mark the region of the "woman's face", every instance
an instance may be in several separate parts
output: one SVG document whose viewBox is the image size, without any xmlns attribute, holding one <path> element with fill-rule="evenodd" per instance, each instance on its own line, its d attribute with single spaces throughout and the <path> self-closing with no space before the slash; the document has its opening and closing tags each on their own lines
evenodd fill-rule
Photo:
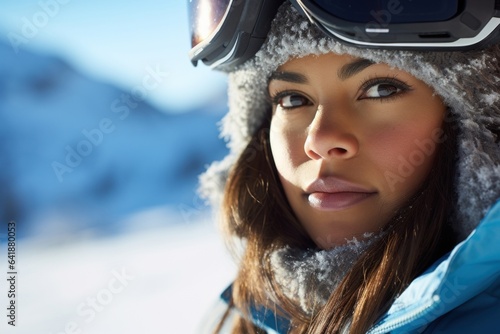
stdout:
<svg viewBox="0 0 500 334">
<path fill-rule="evenodd" d="M 430 171 L 437 146 L 444 138 L 441 128 L 446 108 L 430 87 L 406 72 L 392 68 L 384 64 L 375 64 L 366 60 L 344 55 L 327 54 L 290 60 L 273 73 L 269 82 L 269 93 L 273 102 L 273 113 L 270 135 L 271 150 L 287 198 L 295 214 L 312 239 L 320 248 L 330 248 L 366 233 L 378 231 L 393 217 L 395 213 L 420 187 Z"/>
</svg>

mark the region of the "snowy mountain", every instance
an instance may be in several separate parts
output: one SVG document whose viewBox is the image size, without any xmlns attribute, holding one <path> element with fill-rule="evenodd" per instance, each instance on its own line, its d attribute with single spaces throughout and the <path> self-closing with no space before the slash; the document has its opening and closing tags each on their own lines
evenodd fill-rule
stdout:
<svg viewBox="0 0 500 334">
<path fill-rule="evenodd" d="M 123 218 L 147 209 L 168 211 L 169 220 L 165 224 L 183 223 L 206 209 L 195 193 L 197 177 L 211 161 L 222 158 L 226 153 L 224 142 L 218 138 L 217 124 L 225 111 L 225 94 L 197 110 L 179 113 L 156 109 L 146 102 L 148 92 L 154 89 L 161 80 L 173 80 L 160 69 L 151 66 L 145 69 L 144 79 L 135 87 L 127 91 L 82 75 L 61 59 L 24 50 L 16 54 L 8 44 L 0 44 L 0 153 L 1 161 L 0 184 L 0 210 L 1 224 L 14 220 L 18 223 L 19 233 L 24 236 L 59 234 L 68 236 L 83 230 L 100 235 L 114 233 L 123 229 Z M 2 232 L 6 230 L 5 225 L 0 225 Z"/>
</svg>

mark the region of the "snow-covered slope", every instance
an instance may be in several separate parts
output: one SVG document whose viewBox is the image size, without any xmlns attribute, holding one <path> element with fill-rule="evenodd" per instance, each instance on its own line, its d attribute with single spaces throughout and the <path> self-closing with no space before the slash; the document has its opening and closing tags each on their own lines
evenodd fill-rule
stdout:
<svg viewBox="0 0 500 334">
<path fill-rule="evenodd" d="M 145 67 L 143 81 L 126 91 L 94 80 L 74 71 L 67 63 L 54 57 L 23 51 L 16 54 L 9 45 L 0 43 L 0 157 L 1 161 L 0 184 L 0 229 L 4 230 L 6 221 L 16 220 L 22 236 L 45 235 L 60 235 L 67 237 L 85 230 L 98 235 L 121 231 L 123 218 L 135 212 L 154 207 L 169 211 L 173 221 L 160 223 L 171 224 L 191 219 L 205 209 L 195 193 L 198 175 L 208 163 L 223 156 L 226 151 L 224 144 L 218 137 L 216 123 L 222 117 L 226 102 L 224 98 L 215 100 L 199 109 L 184 113 L 172 113 L 157 110 L 146 103 L 147 95 L 163 80 L 175 80 L 154 64 Z"/>
<path fill-rule="evenodd" d="M 0 323 L 0 334 L 131 334 L 199 334 L 202 325 L 216 320 L 209 318 L 219 294 L 234 277 L 235 268 L 223 245 L 212 223 L 193 221 L 187 225 L 168 226 L 144 231 L 138 231 L 97 239 L 73 242 L 63 245 L 49 246 L 38 239 L 25 238 L 18 245 L 18 258 L 16 327 L 8 325 L 7 311 L 4 306 Z M 0 282 L 0 305 L 7 306 L 7 283 L 4 277 Z M 3 258 L 0 264 L 1 272 L 5 274 L 7 265 Z M 152 220 L 165 218 L 151 214 Z"/>
</svg>

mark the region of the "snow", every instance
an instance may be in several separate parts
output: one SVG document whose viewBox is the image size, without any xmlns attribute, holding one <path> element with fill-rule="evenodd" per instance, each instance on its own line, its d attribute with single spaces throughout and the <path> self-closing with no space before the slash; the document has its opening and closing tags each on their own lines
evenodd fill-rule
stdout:
<svg viewBox="0 0 500 334">
<path fill-rule="evenodd" d="M 5 307 L 0 325 L 0 333 L 52 334 L 71 333 L 99 334 L 104 333 L 181 333 L 185 334 L 198 333 L 204 318 L 212 308 L 220 293 L 231 281 L 235 273 L 235 267 L 213 223 L 208 219 L 200 221 L 166 227 L 132 231 L 110 237 L 57 244 L 51 239 L 30 238 L 24 239 L 18 244 L 17 323 L 15 328 L 7 324 Z M 0 302 L 5 305 L 6 284 L 3 279 L 0 288 Z M 144 212 L 151 218 L 155 214 Z M 156 219 L 165 219 L 161 214 Z"/>
</svg>

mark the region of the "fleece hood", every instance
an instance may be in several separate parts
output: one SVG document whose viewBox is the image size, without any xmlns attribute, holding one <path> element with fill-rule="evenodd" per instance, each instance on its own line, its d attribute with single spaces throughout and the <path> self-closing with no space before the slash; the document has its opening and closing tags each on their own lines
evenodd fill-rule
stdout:
<svg viewBox="0 0 500 334">
<path fill-rule="evenodd" d="M 219 206 L 228 172 L 263 121 L 270 106 L 266 94 L 269 75 L 289 59 L 313 54 L 318 55 L 329 53 L 346 54 L 385 64 L 406 71 L 432 87 L 450 109 L 453 119 L 458 126 L 456 180 L 454 185 L 458 201 L 455 226 L 461 237 L 468 235 L 477 225 L 488 209 L 500 195 L 500 148 L 499 144 L 500 122 L 500 46 L 496 45 L 487 49 L 462 52 L 432 52 L 370 49 L 348 46 L 326 36 L 293 8 L 288 1 L 281 6 L 265 43 L 254 57 L 235 69 L 227 69 L 229 76 L 229 112 L 221 122 L 221 135 L 226 139 L 230 152 L 224 160 L 213 163 L 200 178 L 200 194 L 215 206 Z"/>
</svg>

